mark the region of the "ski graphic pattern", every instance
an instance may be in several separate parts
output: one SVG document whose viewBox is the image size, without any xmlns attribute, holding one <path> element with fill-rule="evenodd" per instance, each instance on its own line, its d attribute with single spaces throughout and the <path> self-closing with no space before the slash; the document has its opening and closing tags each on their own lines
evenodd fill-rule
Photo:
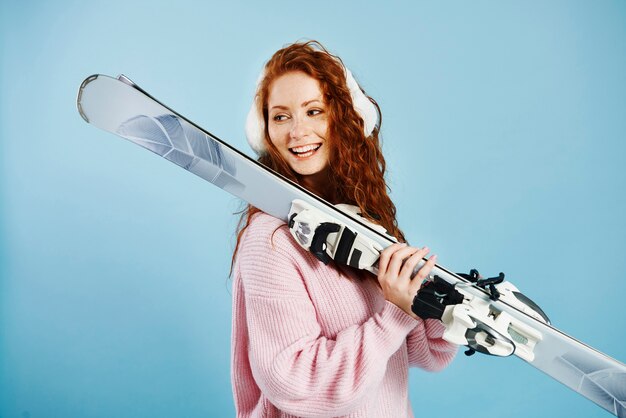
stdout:
<svg viewBox="0 0 626 418">
<path fill-rule="evenodd" d="M 271 215 L 286 221 L 292 200 L 300 199 L 320 209 L 327 211 L 350 228 L 386 247 L 393 243 L 388 238 L 348 215 L 294 183 L 273 172 L 165 106 L 122 75 L 118 79 L 101 75 L 87 77 L 80 86 L 77 103 L 79 113 L 87 122 L 131 141 L 161 156 L 255 206 Z M 534 357 L 528 363 L 619 417 L 626 417 L 626 365 L 572 338 L 548 324 L 544 323 L 501 301 L 490 301 L 495 312 L 507 312 L 515 321 L 540 333 L 541 338 L 533 350 Z M 475 297 L 489 299 L 486 292 L 441 266 L 436 266 L 432 272 L 450 283 L 460 283 Z M 516 345 L 524 345 L 523 338 L 514 338 Z"/>
<path fill-rule="evenodd" d="M 117 130 L 117 134 L 163 157 L 185 169 L 234 194 L 239 192 L 244 186 L 236 178 L 236 165 L 230 155 L 223 153 L 220 144 L 210 139 L 207 135 L 196 129 L 188 123 L 171 114 L 165 114 L 154 117 L 143 115 L 136 116 L 121 124 Z"/>
</svg>

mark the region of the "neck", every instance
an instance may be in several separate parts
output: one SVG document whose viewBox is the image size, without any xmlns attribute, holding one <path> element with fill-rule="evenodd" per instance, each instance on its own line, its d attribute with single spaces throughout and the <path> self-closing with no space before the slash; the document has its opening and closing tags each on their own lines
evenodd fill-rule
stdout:
<svg viewBox="0 0 626 418">
<path fill-rule="evenodd" d="M 336 191 L 336 185 L 333 184 L 330 174 L 330 170 L 328 167 L 323 170 L 315 174 L 302 176 L 298 176 L 299 183 L 308 190 L 318 196 L 334 204 L 338 202 L 334 202 Z"/>
</svg>

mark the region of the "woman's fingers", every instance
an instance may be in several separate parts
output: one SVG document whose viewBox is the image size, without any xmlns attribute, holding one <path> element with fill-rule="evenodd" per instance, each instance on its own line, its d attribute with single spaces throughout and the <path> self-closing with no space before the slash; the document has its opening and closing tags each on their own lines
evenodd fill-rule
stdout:
<svg viewBox="0 0 626 418">
<path fill-rule="evenodd" d="M 386 249 L 381 254 L 379 258 L 379 264 L 378 268 L 380 276 L 386 275 L 394 279 L 399 276 L 406 278 L 411 278 L 415 268 L 418 264 L 430 251 L 428 247 L 419 248 L 409 247 L 405 244 L 394 244 Z"/>
<path fill-rule="evenodd" d="M 407 246 L 396 251 L 392 254 L 387 269 L 387 275 L 395 279 L 400 275 L 400 271 L 405 261 L 413 255 L 418 249 L 411 247 Z"/>
<path fill-rule="evenodd" d="M 437 257 L 431 256 L 417 272 L 415 277 L 411 279 L 416 267 L 427 255 L 429 251 L 428 247 L 418 248 L 410 247 L 405 244 L 394 244 L 381 252 L 378 267 L 378 280 L 381 286 L 385 299 L 393 303 L 402 309 L 410 315 L 414 316 L 411 310 L 411 305 L 415 296 L 421 285 L 423 280 L 427 277 L 435 264 Z"/>
<path fill-rule="evenodd" d="M 413 279 L 410 284 L 411 293 L 415 294 L 420 288 L 424 280 L 430 273 L 435 265 L 437 261 L 437 255 L 432 255 L 427 261 L 418 271 Z"/>
<path fill-rule="evenodd" d="M 431 250 L 427 247 L 422 247 L 424 248 L 417 249 L 404 263 L 400 272 L 400 276 L 407 279 L 411 279 L 416 267 L 428 253 Z"/>
<path fill-rule="evenodd" d="M 387 272 L 388 265 L 392 255 L 399 250 L 405 247 L 407 247 L 407 243 L 398 243 L 390 246 L 383 250 L 380 255 L 378 263 L 379 277 Z"/>
</svg>

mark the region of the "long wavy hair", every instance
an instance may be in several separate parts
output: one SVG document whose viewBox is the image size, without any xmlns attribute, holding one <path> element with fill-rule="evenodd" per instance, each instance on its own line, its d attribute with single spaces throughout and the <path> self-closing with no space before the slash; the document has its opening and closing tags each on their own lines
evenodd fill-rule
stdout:
<svg viewBox="0 0 626 418">
<path fill-rule="evenodd" d="M 261 108 L 265 124 L 265 150 L 257 160 L 264 165 L 299 184 L 302 184 L 300 175 L 294 171 L 282 157 L 270 139 L 268 131 L 268 100 L 270 89 L 274 80 L 288 72 L 302 72 L 318 81 L 324 98 L 328 117 L 329 172 L 335 186 L 335 190 L 315 191 L 321 197 L 334 204 L 345 203 L 358 206 L 362 215 L 368 219 L 384 227 L 390 234 L 402 242 L 406 241 L 397 224 L 396 209 L 388 194 L 388 187 L 384 179 L 386 167 L 379 138 L 380 123 L 370 136 L 366 138 L 364 132 L 364 122 L 355 109 L 347 83 L 343 64 L 339 57 L 332 55 L 316 40 L 289 45 L 277 51 L 265 65 L 264 77 L 259 84 L 256 97 L 256 105 Z M 236 244 L 232 259 L 231 272 L 243 233 L 249 225 L 253 215 L 261 210 L 249 204 L 242 212 L 242 216 L 239 222 Z M 367 96 L 379 110 L 378 106 L 372 98 Z"/>
</svg>

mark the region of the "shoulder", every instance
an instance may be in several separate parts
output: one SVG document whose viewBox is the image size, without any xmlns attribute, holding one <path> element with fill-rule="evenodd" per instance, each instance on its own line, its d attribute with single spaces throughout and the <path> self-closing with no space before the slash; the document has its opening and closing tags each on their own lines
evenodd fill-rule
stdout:
<svg viewBox="0 0 626 418">
<path fill-rule="evenodd" d="M 274 217 L 263 212 L 260 212 L 253 215 L 242 239 L 246 242 L 262 241 L 263 242 L 279 240 L 282 243 L 291 243 L 290 233 L 286 223 L 280 219 Z"/>
<path fill-rule="evenodd" d="M 290 233 L 286 223 L 279 219 L 262 212 L 254 214 L 241 239 L 240 254 L 242 258 L 253 256 L 271 256 L 273 257 L 280 256 L 287 259 L 295 259 L 307 252 L 296 244 Z"/>
<path fill-rule="evenodd" d="M 235 274 L 241 282 L 246 294 L 251 297 L 267 297 L 271 294 L 274 299 L 299 297 L 306 292 L 305 277 L 313 271 L 314 261 L 313 256 L 298 245 L 292 237 L 285 222 L 263 213 L 254 215 L 241 238 L 235 262 Z"/>
<path fill-rule="evenodd" d="M 263 212 L 253 214 L 246 232 L 249 236 L 251 232 L 265 234 L 269 231 L 274 231 L 278 229 L 283 229 L 288 232 L 286 223 L 282 220 L 267 214 Z"/>
</svg>

